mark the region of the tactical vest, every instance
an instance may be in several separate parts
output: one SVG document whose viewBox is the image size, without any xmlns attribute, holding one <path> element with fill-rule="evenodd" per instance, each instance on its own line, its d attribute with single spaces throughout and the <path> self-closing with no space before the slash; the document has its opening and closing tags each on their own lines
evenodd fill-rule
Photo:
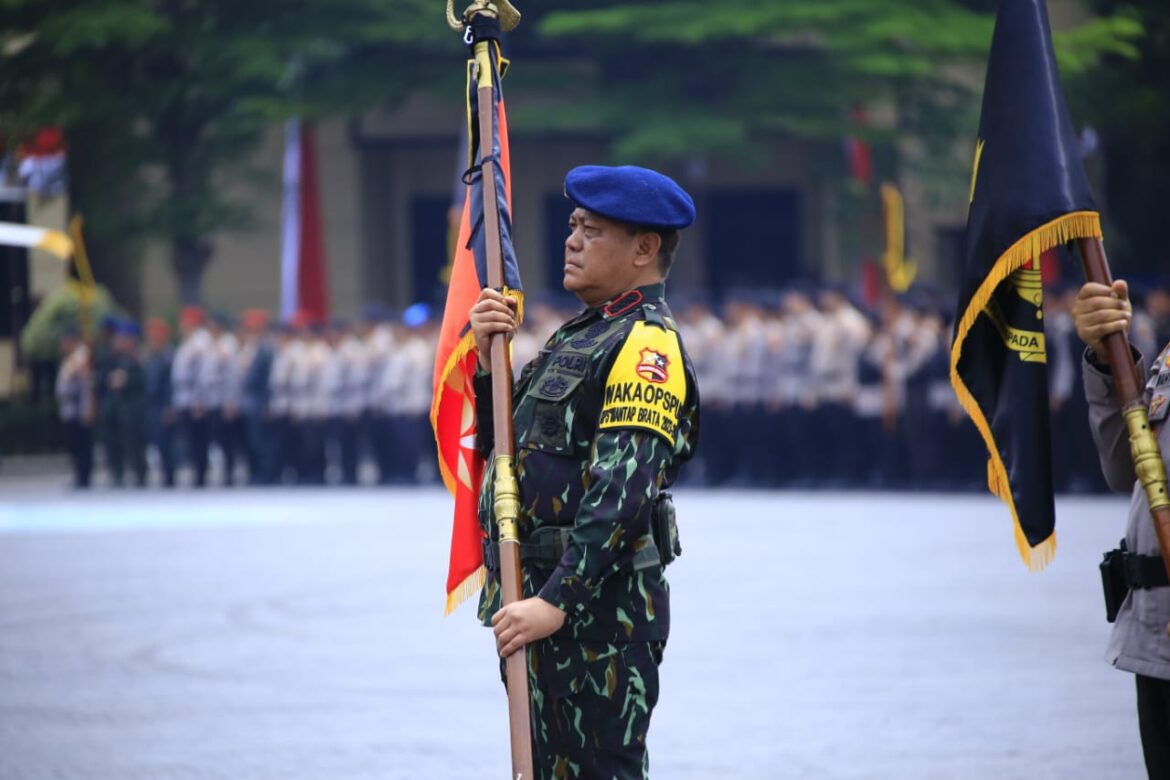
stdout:
<svg viewBox="0 0 1170 780">
<path fill-rule="evenodd" d="M 517 453 L 527 450 L 584 461 L 590 457 L 591 439 L 573 441 L 573 421 L 586 414 L 585 419 L 597 419 L 601 410 L 605 380 L 629 333 L 639 321 L 676 333 L 678 329 L 669 312 L 655 303 L 644 303 L 611 319 L 600 319 L 581 332 L 557 342 L 556 335 L 522 373 L 515 388 L 517 402 L 515 430 Z M 663 493 L 656 505 L 651 527 L 654 543 L 642 549 L 623 569 L 630 571 L 664 565 L 681 553 L 670 495 Z M 526 564 L 551 569 L 560 561 L 571 525 L 546 518 L 529 518 L 537 528 L 527 533 L 522 546 L 522 559 Z M 485 559 L 490 569 L 496 567 L 494 543 L 484 545 Z M 690 379 L 688 386 L 696 387 L 690 364 L 683 367 Z M 598 355 L 603 356 L 598 364 L 592 363 Z"/>
</svg>

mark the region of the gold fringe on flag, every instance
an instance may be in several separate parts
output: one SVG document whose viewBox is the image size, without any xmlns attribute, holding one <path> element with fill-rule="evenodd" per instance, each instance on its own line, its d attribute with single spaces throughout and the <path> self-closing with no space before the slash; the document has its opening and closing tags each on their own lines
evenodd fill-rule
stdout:
<svg viewBox="0 0 1170 780">
<path fill-rule="evenodd" d="M 988 489 L 1008 505 L 1013 517 L 1016 543 L 1022 559 L 1031 571 L 1043 570 L 1054 557 L 1056 548 L 1056 537 L 1054 533 L 1034 547 L 1029 544 L 1023 532 L 1013 497 L 1007 472 L 987 419 L 959 374 L 957 368 L 968 333 L 988 304 L 999 285 L 1021 267 L 1050 249 L 1077 239 L 1102 237 L 1099 213 L 1081 210 L 1064 215 L 1024 235 L 1000 256 L 970 301 L 958 321 L 950 362 L 950 375 L 952 386 L 962 406 L 979 431 L 988 450 Z"/>
<path fill-rule="evenodd" d="M 486 581 L 487 571 L 485 566 L 481 566 L 465 579 L 454 589 L 447 596 L 444 614 L 449 615 L 462 603 L 476 594 L 484 585 Z"/>
</svg>

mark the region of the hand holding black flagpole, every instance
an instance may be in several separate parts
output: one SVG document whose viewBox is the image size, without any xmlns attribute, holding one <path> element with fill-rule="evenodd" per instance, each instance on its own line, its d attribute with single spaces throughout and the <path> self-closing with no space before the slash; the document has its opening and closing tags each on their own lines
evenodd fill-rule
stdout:
<svg viewBox="0 0 1170 780">
<path fill-rule="evenodd" d="M 1165 568 L 1170 576 L 1170 498 L 1167 491 L 1167 474 L 1157 438 L 1150 427 L 1144 397 L 1144 393 L 1126 336 L 1122 333 L 1114 333 L 1105 337 L 1103 342 L 1107 360 L 1130 435 L 1131 452 L 1137 477 L 1146 492 L 1151 516 Z M 1101 240 L 1096 238 L 1078 239 L 1086 280 L 1112 286 L 1113 280 Z M 1166 631 L 1170 635 L 1170 624 Z"/>
<path fill-rule="evenodd" d="M 519 23 L 520 14 L 507 0 L 477 0 L 464 12 L 462 22 L 453 15 L 453 0 L 447 0 L 447 18 L 451 28 L 464 32 L 464 41 L 472 47 L 477 90 L 479 145 L 486 152 L 482 157 L 483 199 L 487 262 L 487 284 L 501 290 L 505 284 L 495 169 L 500 164 L 491 154 L 496 147 L 494 114 L 494 83 L 499 78 L 491 48 L 496 42 L 487 36 L 481 41 L 475 33 L 477 17 L 493 21 L 497 30 L 511 31 Z M 495 451 L 494 462 L 494 509 L 499 535 L 499 551 L 502 605 L 506 605 L 523 599 L 518 530 L 519 491 L 514 468 L 514 442 L 512 424 L 512 375 L 506 334 L 496 333 L 491 337 L 492 399 Z M 508 700 L 512 768 L 513 780 L 534 780 L 531 740 L 531 714 L 528 680 L 527 648 L 509 655 L 505 662 Z"/>
</svg>

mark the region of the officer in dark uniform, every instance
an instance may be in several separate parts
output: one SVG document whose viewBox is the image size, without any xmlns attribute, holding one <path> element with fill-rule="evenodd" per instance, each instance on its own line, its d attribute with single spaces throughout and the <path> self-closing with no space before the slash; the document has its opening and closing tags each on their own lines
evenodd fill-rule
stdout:
<svg viewBox="0 0 1170 780">
<path fill-rule="evenodd" d="M 163 486 L 171 487 L 175 486 L 175 463 L 174 440 L 177 418 L 173 403 L 171 376 L 174 354 L 169 326 L 166 321 L 159 318 L 151 318 L 147 324 L 147 354 L 144 364 L 147 439 L 156 449 L 160 462 Z"/>
<path fill-rule="evenodd" d="M 681 230 L 694 220 L 694 202 L 673 180 L 644 168 L 585 166 L 569 172 L 564 191 L 575 204 L 565 245 L 564 286 L 588 307 L 561 327 L 514 383 L 514 408 L 525 599 L 501 608 L 496 554 L 498 533 L 491 510 L 494 467 L 485 469 L 480 508 L 489 576 L 480 601 L 480 618 L 494 627 L 499 655 L 506 657 L 527 645 L 534 711 L 534 754 L 540 777 L 623 778 L 647 776 L 646 736 L 658 693 L 658 670 L 669 631 L 669 597 L 663 567 L 675 550 L 675 534 L 652 531 L 673 509 L 663 495 L 697 445 L 699 401 L 695 375 L 664 299 L 664 286 Z M 493 448 L 488 350 L 491 333 L 515 333 L 514 301 L 486 289 L 470 312 L 480 360 L 476 380 L 478 447 L 486 454 Z"/>
<path fill-rule="evenodd" d="M 240 411 L 241 437 L 248 466 L 248 482 L 253 485 L 270 484 L 275 481 L 277 450 L 276 433 L 270 417 L 271 377 L 275 351 L 272 341 L 268 336 L 269 319 L 267 311 L 260 309 L 250 309 L 241 313 L 242 343 L 238 365 L 241 375 Z"/>
<path fill-rule="evenodd" d="M 105 463 L 111 474 L 122 469 L 121 439 L 117 432 L 113 400 L 109 392 L 109 374 L 113 370 L 115 360 L 113 344 L 116 331 L 120 321 L 118 316 L 112 313 L 102 315 L 99 325 L 98 337 L 92 346 L 91 362 L 95 405 L 94 435 L 96 442 L 100 443 Z"/>
<path fill-rule="evenodd" d="M 146 394 L 143 367 L 139 354 L 140 328 L 136 322 L 125 320 L 116 323 L 112 339 L 112 347 L 103 377 L 104 384 L 103 411 L 108 421 L 107 457 L 113 483 L 117 486 L 123 485 L 125 468 L 128 464 L 138 487 L 146 485 L 145 432 Z"/>
</svg>

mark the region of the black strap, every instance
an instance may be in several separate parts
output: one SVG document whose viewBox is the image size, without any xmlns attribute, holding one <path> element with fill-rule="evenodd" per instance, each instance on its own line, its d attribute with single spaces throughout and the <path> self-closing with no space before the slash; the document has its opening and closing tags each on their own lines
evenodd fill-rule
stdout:
<svg viewBox="0 0 1170 780">
<path fill-rule="evenodd" d="M 485 41 L 497 41 L 501 39 L 501 31 L 500 20 L 496 17 L 477 13 L 466 27 L 464 42 L 474 51 L 474 43 Z"/>
<path fill-rule="evenodd" d="M 528 538 L 520 542 L 521 563 L 544 569 L 552 570 L 558 565 L 564 553 L 570 529 L 566 527 L 542 526 Z M 652 541 L 619 567 L 623 572 L 634 572 L 661 565 L 661 558 L 657 547 Z M 500 567 L 499 546 L 489 538 L 485 538 L 482 543 L 484 563 L 490 571 L 498 571 Z"/>
<path fill-rule="evenodd" d="M 1122 559 L 1126 582 L 1131 589 L 1147 589 L 1170 586 L 1170 579 L 1161 556 L 1149 556 L 1124 553 Z"/>
</svg>

